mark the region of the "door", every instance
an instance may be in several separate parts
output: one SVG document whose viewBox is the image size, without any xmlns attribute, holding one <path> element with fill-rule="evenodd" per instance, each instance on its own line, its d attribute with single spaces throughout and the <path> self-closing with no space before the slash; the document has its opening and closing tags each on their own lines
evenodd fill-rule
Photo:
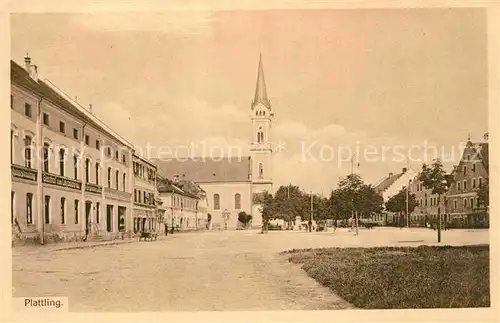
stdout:
<svg viewBox="0 0 500 323">
<path fill-rule="evenodd" d="M 86 235 L 88 235 L 90 231 L 90 221 L 91 223 L 90 216 L 91 208 L 92 204 L 91 201 L 86 201 L 85 206 L 85 229 Z"/>
<path fill-rule="evenodd" d="M 111 205 L 107 205 L 106 223 L 107 231 L 107 232 L 111 232 L 112 230 L 112 220 L 113 206 Z"/>
<path fill-rule="evenodd" d="M 118 231 L 120 232 L 124 232 L 125 230 L 125 216 L 126 208 L 122 206 L 118 206 Z"/>
</svg>

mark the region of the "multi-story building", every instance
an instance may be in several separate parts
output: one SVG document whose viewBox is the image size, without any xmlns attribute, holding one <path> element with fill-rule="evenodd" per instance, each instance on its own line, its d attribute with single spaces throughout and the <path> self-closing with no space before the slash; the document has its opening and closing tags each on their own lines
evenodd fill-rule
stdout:
<svg viewBox="0 0 500 323">
<path fill-rule="evenodd" d="M 133 146 L 109 128 L 91 113 L 45 81 L 38 79 L 37 67 L 31 64 L 30 58 L 26 56 L 24 68 L 11 60 L 11 164 L 12 174 L 11 213 L 14 237 L 26 239 L 53 240 L 73 240 L 96 236 L 114 238 L 132 232 L 132 191 L 133 187 L 132 166 Z"/>
<path fill-rule="evenodd" d="M 384 204 L 393 196 L 399 193 L 402 189 L 406 188 L 410 184 L 416 173 L 413 169 L 409 168 L 403 168 L 401 173 L 390 173 L 385 177 L 380 180 L 374 187 L 375 191 L 383 197 Z M 374 221 L 384 225 L 391 224 L 395 224 L 400 221 L 400 217 L 392 212 L 385 211 L 383 214 L 377 215 L 375 216 Z"/>
<path fill-rule="evenodd" d="M 479 223 L 486 225 L 489 223 L 488 210 L 486 206 L 481 204 L 478 198 L 478 191 L 489 180 L 489 164 L 487 135 L 484 136 L 485 142 L 476 143 L 472 143 L 469 137 L 459 163 L 453 172 L 451 184 L 446 195 L 447 201 L 447 211 L 450 221 L 457 221 L 465 225 L 471 225 Z"/>
<path fill-rule="evenodd" d="M 411 182 L 409 188 L 409 193 L 415 195 L 417 205 L 410 215 L 410 225 L 415 226 L 425 226 L 429 222 L 437 221 L 438 210 L 442 215 L 443 213 L 442 221 L 446 221 L 447 217 L 444 215 L 446 211 L 445 208 L 445 199 L 444 195 L 439 198 L 438 194 L 432 194 L 432 190 L 424 187 L 422 182 L 419 180 L 417 175 Z"/>
<path fill-rule="evenodd" d="M 165 222 L 169 227 L 174 227 L 180 230 L 200 230 L 207 229 L 208 221 L 206 194 L 198 185 L 190 181 L 179 180 L 177 177 L 172 180 L 161 179 L 158 185 L 158 189 L 162 202 L 162 206 L 166 209 Z"/>
<path fill-rule="evenodd" d="M 157 170 L 155 165 L 134 153 L 133 158 L 134 186 L 133 194 L 134 198 L 133 221 L 133 229 L 134 233 L 146 231 L 155 231 L 161 229 L 157 222 L 158 219 L 156 197 L 156 178 Z"/>
</svg>

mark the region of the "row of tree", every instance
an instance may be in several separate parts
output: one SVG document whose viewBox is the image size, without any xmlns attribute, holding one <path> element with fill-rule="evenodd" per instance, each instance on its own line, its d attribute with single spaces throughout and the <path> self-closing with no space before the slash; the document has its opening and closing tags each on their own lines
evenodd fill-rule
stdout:
<svg viewBox="0 0 500 323">
<path fill-rule="evenodd" d="M 371 185 L 364 183 L 361 177 L 355 173 L 340 179 L 336 189 L 331 192 L 329 198 L 318 195 L 312 195 L 312 217 L 316 220 L 324 220 L 329 219 L 340 220 L 357 217 L 362 218 L 371 218 L 375 215 L 380 214 L 384 211 L 384 202 L 382 197 Z M 262 213 L 265 231 L 267 227 L 267 222 L 274 218 L 283 219 L 290 227 L 297 216 L 307 221 L 311 216 L 311 195 L 302 190 L 298 186 L 288 185 L 279 188 L 273 197 L 270 193 L 264 194 L 262 201 Z M 417 178 L 425 188 L 431 190 L 432 194 L 438 195 L 440 199 L 450 187 L 452 179 L 446 174 L 440 161 L 436 160 L 432 165 L 423 164 L 422 169 Z M 403 188 L 385 203 L 385 210 L 395 213 L 401 216 L 407 212 L 411 214 L 418 204 L 415 195 Z M 480 187 L 478 194 L 479 204 L 489 206 L 489 186 L 487 182 Z"/>
</svg>

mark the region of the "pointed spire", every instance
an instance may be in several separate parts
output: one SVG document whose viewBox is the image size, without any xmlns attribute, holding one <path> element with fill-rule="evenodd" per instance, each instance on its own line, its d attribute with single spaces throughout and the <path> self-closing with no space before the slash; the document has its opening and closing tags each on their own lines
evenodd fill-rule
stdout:
<svg viewBox="0 0 500 323">
<path fill-rule="evenodd" d="M 268 108 L 271 109 L 271 105 L 269 100 L 267 96 L 266 84 L 265 83 L 263 66 L 262 61 L 262 53 L 260 53 L 260 57 L 259 62 L 257 80 L 255 94 L 253 104 L 251 105 L 256 105 L 257 103 L 261 103 Z"/>
</svg>

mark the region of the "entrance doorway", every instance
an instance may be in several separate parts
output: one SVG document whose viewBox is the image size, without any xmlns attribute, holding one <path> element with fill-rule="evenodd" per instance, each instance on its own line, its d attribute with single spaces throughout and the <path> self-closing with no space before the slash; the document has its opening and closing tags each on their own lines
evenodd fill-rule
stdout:
<svg viewBox="0 0 500 323">
<path fill-rule="evenodd" d="M 92 202 L 90 201 L 86 201 L 85 204 L 85 231 L 86 235 L 88 235 L 90 231 L 90 215 L 92 204 Z"/>
<path fill-rule="evenodd" d="M 122 206 L 118 206 L 118 231 L 120 232 L 124 232 L 125 230 L 125 216 L 126 208 Z"/>
<path fill-rule="evenodd" d="M 113 209 L 113 205 L 107 205 L 106 223 L 107 231 L 108 232 L 112 232 L 112 219 Z"/>
</svg>

